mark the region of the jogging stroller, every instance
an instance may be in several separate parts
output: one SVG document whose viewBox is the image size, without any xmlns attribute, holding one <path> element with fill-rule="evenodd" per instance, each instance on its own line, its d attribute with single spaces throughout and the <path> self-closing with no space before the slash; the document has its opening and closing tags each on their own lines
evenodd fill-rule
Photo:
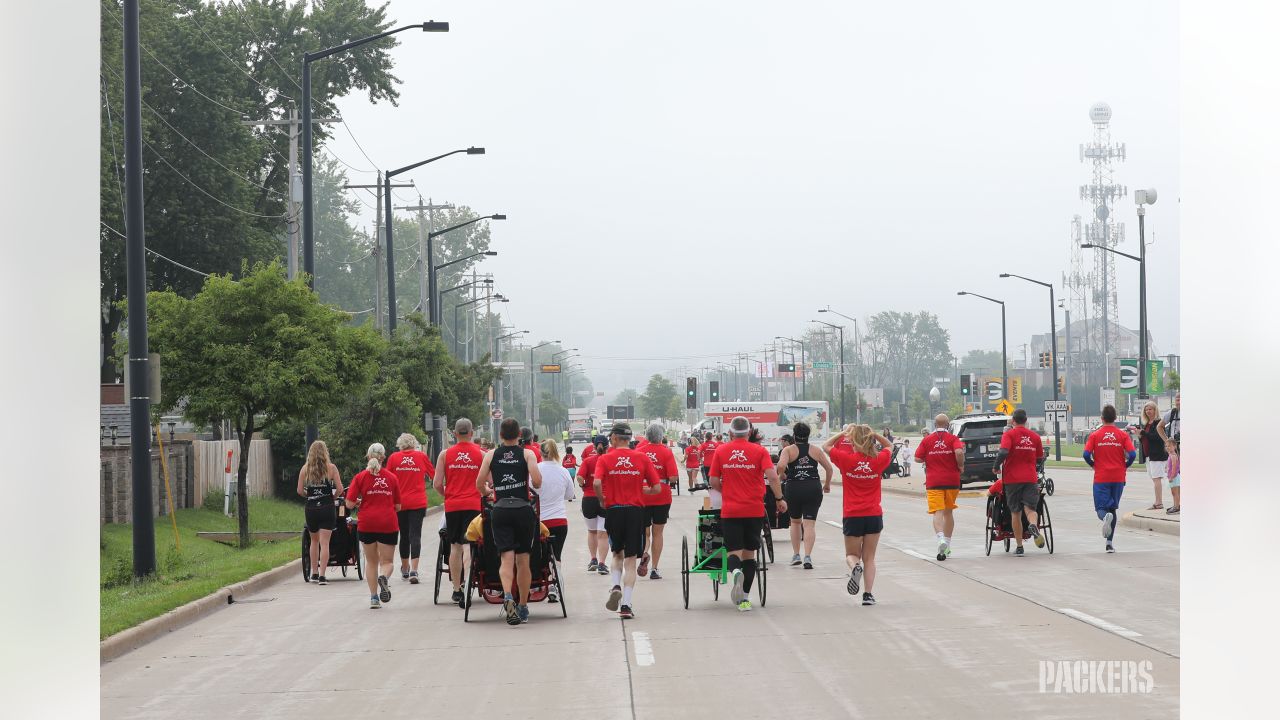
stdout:
<svg viewBox="0 0 1280 720">
<path fill-rule="evenodd" d="M 342 575 L 346 578 L 348 567 L 355 565 L 358 580 L 363 578 L 361 554 L 358 539 L 357 519 L 348 515 L 343 499 L 345 495 L 345 491 L 335 499 L 337 507 L 337 521 L 329 541 L 329 558 L 328 567 L 339 567 Z M 312 570 L 310 556 L 311 536 L 304 524 L 301 534 L 301 548 L 302 570 L 304 581 L 309 582 Z"/>
<path fill-rule="evenodd" d="M 1012 518 L 1003 491 L 988 495 L 986 510 L 986 538 L 985 543 L 986 555 L 990 555 L 994 543 L 1003 542 L 1005 551 L 1010 552 L 1011 542 L 1015 537 L 1012 525 Z M 1053 529 L 1046 499 L 1045 489 L 1041 485 L 1036 511 L 1039 521 L 1038 527 L 1046 543 L 1045 547 L 1051 555 L 1054 551 Z M 1028 530 L 1028 519 L 1023 508 L 1019 511 L 1023 513 L 1022 521 L 1023 541 L 1029 540 L 1033 537 Z"/>
<path fill-rule="evenodd" d="M 495 552 L 490 520 L 492 506 L 486 498 L 481 512 L 483 527 L 482 539 L 470 542 L 471 560 L 464 584 L 464 621 L 468 623 L 473 591 L 488 604 L 502 605 L 504 592 L 500 578 L 500 553 Z M 564 618 L 568 617 L 562 585 L 562 574 L 555 559 L 550 540 L 539 533 L 530 553 L 531 580 L 529 598 L 530 603 L 547 601 L 548 593 L 554 589 Z"/>
<path fill-rule="evenodd" d="M 898 460 L 903 444 L 900 442 L 893 442 L 891 450 L 891 460 L 882 473 L 882 479 L 887 479 L 892 475 L 896 475 L 900 477 L 906 477 L 906 469 Z"/>
</svg>

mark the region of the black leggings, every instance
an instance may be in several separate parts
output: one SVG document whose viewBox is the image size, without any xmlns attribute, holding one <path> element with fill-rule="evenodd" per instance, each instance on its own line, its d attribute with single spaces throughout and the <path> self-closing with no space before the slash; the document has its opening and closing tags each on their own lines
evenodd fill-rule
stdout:
<svg viewBox="0 0 1280 720">
<path fill-rule="evenodd" d="M 421 534 L 426 511 L 426 508 L 409 509 L 397 512 L 400 530 L 399 547 L 399 554 L 401 559 L 419 558 L 421 553 Z"/>
</svg>

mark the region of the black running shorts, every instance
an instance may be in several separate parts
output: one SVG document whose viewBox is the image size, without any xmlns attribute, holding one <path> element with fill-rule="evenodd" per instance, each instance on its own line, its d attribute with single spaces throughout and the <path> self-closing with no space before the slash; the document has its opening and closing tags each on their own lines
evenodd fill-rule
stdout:
<svg viewBox="0 0 1280 720">
<path fill-rule="evenodd" d="M 491 530 L 497 552 L 506 552 L 527 553 L 531 551 L 537 530 L 538 521 L 532 505 L 512 508 L 505 508 L 495 504 L 490 515 Z"/>
<path fill-rule="evenodd" d="M 371 544 L 376 543 L 392 545 L 396 545 L 398 541 L 398 531 L 383 533 L 366 532 L 361 530 L 357 527 L 359 541 L 363 544 Z"/>
<path fill-rule="evenodd" d="M 479 511 L 470 509 L 445 512 L 446 532 L 446 538 L 450 544 L 464 544 L 468 542 L 465 537 L 467 529 L 470 524 L 479 513 Z"/>
<path fill-rule="evenodd" d="M 582 498 L 581 508 L 584 518 L 591 519 L 604 516 L 604 511 L 597 496 L 587 496 Z"/>
<path fill-rule="evenodd" d="M 763 530 L 764 517 L 748 518 L 727 518 L 721 517 L 721 522 L 725 549 L 730 552 L 742 550 L 754 551 L 759 549 Z"/>
<path fill-rule="evenodd" d="M 787 482 L 785 497 L 788 507 L 788 515 L 793 520 L 803 519 L 816 520 L 823 498 L 821 482 L 817 480 Z"/>
<path fill-rule="evenodd" d="M 883 516 L 864 516 L 860 517 L 847 517 L 843 518 L 843 535 L 850 537 L 861 537 L 865 535 L 881 533 L 883 529 Z"/>
<path fill-rule="evenodd" d="M 664 525 L 668 522 L 671 505 L 667 504 L 665 505 L 645 506 L 646 518 L 646 528 L 650 525 Z"/>
<path fill-rule="evenodd" d="M 303 511 L 308 532 L 315 533 L 321 530 L 335 530 L 337 518 L 337 510 L 332 501 L 316 506 L 308 503 Z"/>
<path fill-rule="evenodd" d="M 644 506 L 611 506 L 606 511 L 605 529 L 608 535 L 610 547 L 613 552 L 622 552 L 625 557 L 639 557 L 643 550 L 646 513 Z"/>
</svg>

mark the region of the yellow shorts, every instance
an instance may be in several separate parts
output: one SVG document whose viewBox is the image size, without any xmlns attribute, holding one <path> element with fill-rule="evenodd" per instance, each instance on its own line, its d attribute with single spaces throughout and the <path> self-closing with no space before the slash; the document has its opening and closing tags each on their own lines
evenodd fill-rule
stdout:
<svg viewBox="0 0 1280 720">
<path fill-rule="evenodd" d="M 932 514 L 939 510 L 952 510 L 957 508 L 956 500 L 959 493 L 959 489 L 927 489 L 928 514 Z"/>
</svg>

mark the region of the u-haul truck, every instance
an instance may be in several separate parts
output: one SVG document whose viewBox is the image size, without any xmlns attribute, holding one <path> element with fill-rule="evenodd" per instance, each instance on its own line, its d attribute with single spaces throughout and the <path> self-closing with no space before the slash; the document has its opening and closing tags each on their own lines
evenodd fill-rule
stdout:
<svg viewBox="0 0 1280 720">
<path fill-rule="evenodd" d="M 763 444 L 774 456 L 779 452 L 781 436 L 792 433 L 792 428 L 796 422 L 805 422 L 811 428 L 810 444 L 822 444 L 831 434 L 829 404 L 825 401 L 777 401 L 773 402 L 719 402 L 705 403 L 703 407 L 704 420 L 694 426 L 695 430 L 714 433 L 724 433 L 728 442 L 729 425 L 734 417 L 743 416 L 761 431 Z"/>
</svg>

